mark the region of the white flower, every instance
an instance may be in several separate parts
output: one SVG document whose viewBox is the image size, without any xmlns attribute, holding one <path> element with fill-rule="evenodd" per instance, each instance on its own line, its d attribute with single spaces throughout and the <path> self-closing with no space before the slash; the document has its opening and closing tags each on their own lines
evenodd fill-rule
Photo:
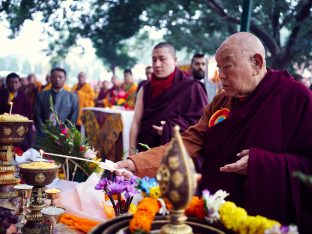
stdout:
<svg viewBox="0 0 312 234">
<path fill-rule="evenodd" d="M 96 158 L 96 153 L 98 152 L 96 152 L 92 149 L 89 148 L 84 154 L 84 156 L 85 158 L 94 159 Z"/>
<path fill-rule="evenodd" d="M 156 199 L 160 202 L 161 206 L 158 213 L 162 215 L 168 215 L 170 213 L 168 209 L 167 210 L 166 205 L 163 199 L 160 198 Z"/>
<path fill-rule="evenodd" d="M 205 217 L 207 221 L 208 221 L 211 223 L 220 219 L 219 210 L 220 206 L 226 201 L 224 199 L 229 195 L 228 193 L 222 190 L 218 190 L 215 194 L 210 195 L 210 193 L 208 190 L 204 190 L 203 192 L 203 196 L 206 212 L 207 210 L 207 216 Z"/>
<path fill-rule="evenodd" d="M 295 225 L 283 226 L 281 227 L 277 225 L 274 225 L 272 228 L 265 230 L 264 234 L 299 234 L 297 226 Z M 286 231 L 287 230 L 289 231 Z"/>
</svg>

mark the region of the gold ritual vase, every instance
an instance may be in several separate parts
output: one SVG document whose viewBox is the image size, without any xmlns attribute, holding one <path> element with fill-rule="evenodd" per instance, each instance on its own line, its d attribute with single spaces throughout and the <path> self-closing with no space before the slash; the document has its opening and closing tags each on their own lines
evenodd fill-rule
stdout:
<svg viewBox="0 0 312 234">
<path fill-rule="evenodd" d="M 160 233 L 167 234 L 189 234 L 193 233 L 192 229 L 189 225 L 185 224 L 186 218 L 184 211 L 195 192 L 197 185 L 194 163 L 188 154 L 186 150 L 179 132 L 179 127 L 174 127 L 174 134 L 175 136 L 171 141 L 164 157 L 163 157 L 161 165 L 157 173 L 157 177 L 162 195 L 169 200 L 173 208 L 170 212 L 170 223 L 163 226 Z"/>
</svg>

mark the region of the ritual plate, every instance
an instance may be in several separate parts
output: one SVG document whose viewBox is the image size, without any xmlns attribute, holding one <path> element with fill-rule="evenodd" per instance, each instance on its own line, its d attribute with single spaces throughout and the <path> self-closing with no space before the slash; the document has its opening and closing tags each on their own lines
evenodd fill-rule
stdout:
<svg viewBox="0 0 312 234">
<path fill-rule="evenodd" d="M 130 234 L 129 223 L 133 216 L 131 215 L 127 215 L 125 216 L 121 216 L 108 221 L 99 225 L 93 229 L 90 233 L 93 234 Z M 188 217 L 186 223 L 192 227 L 194 234 L 225 234 L 231 232 L 225 232 L 218 228 L 212 226 L 208 224 L 205 220 L 201 220 L 196 218 Z M 160 233 L 161 227 L 169 222 L 168 216 L 156 216 L 155 220 L 153 221 L 151 233 Z"/>
</svg>

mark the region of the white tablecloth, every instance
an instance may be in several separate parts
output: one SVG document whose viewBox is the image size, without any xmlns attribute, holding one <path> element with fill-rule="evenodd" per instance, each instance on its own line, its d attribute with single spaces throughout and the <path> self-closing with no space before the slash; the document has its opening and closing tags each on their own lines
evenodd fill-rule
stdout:
<svg viewBox="0 0 312 234">
<path fill-rule="evenodd" d="M 122 134 L 123 146 L 124 156 L 125 160 L 128 156 L 129 154 L 129 141 L 130 129 L 132 121 L 134 115 L 134 111 L 132 110 L 111 109 L 110 108 L 88 107 L 87 107 L 82 109 L 85 110 L 89 110 L 102 112 L 107 113 L 120 114 L 121 116 L 122 121 L 123 125 L 123 130 Z M 85 130 L 83 124 L 81 127 L 81 132 L 84 136 L 85 134 Z"/>
</svg>

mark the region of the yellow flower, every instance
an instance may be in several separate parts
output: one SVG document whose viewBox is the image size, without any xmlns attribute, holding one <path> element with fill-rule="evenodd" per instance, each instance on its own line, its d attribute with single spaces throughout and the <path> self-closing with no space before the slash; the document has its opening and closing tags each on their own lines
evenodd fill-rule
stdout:
<svg viewBox="0 0 312 234">
<path fill-rule="evenodd" d="M 150 197 L 156 199 L 158 199 L 160 196 L 161 195 L 159 186 L 155 186 L 155 187 L 150 188 Z"/>
<path fill-rule="evenodd" d="M 233 230 L 236 232 L 239 230 L 240 224 L 247 216 L 247 211 L 242 208 L 237 207 L 233 202 L 225 202 L 219 209 L 219 211 L 222 223 L 223 223 L 226 228 Z"/>
<path fill-rule="evenodd" d="M 128 213 L 133 214 L 135 214 L 137 210 L 137 206 L 132 203 L 131 203 L 129 208 Z"/>
<path fill-rule="evenodd" d="M 58 178 L 61 179 L 65 179 L 65 173 L 58 173 Z"/>
<path fill-rule="evenodd" d="M 117 101 L 117 105 L 122 105 L 127 101 L 123 98 L 119 98 Z"/>
<path fill-rule="evenodd" d="M 246 211 L 242 208 L 238 207 L 232 202 L 225 202 L 219 209 L 221 220 L 225 227 L 232 230 L 237 233 L 242 234 L 263 234 L 265 230 L 271 228 L 275 225 L 281 225 L 277 221 L 271 220 L 261 216 L 248 216 Z"/>
</svg>

